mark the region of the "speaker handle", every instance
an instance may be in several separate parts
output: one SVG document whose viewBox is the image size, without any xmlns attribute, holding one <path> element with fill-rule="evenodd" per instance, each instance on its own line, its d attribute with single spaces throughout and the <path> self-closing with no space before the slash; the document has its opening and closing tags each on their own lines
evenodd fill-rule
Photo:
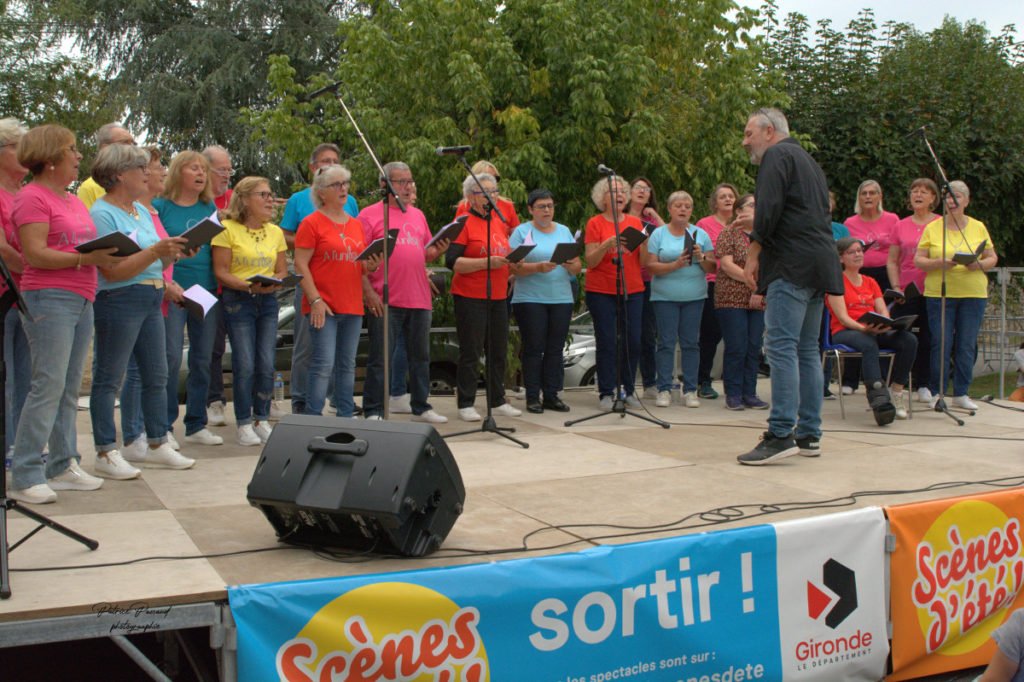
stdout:
<svg viewBox="0 0 1024 682">
<path fill-rule="evenodd" d="M 356 439 L 349 443 L 337 443 L 331 442 L 323 437 L 315 437 L 309 441 L 307 448 L 308 451 L 315 454 L 325 453 L 347 455 L 362 456 L 366 454 L 368 450 L 368 441 L 361 439 Z"/>
</svg>

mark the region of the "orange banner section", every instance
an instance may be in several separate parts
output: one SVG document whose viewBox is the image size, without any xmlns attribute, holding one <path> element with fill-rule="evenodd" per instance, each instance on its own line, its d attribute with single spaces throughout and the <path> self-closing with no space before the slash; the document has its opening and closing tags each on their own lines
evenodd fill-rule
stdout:
<svg viewBox="0 0 1024 682">
<path fill-rule="evenodd" d="M 987 664 L 996 648 L 990 633 L 1007 619 L 1010 613 L 1024 604 L 1021 588 L 1024 581 L 1024 488 L 1005 491 L 896 506 L 885 508 L 896 543 L 891 558 L 892 675 L 887 680 L 902 680 Z"/>
</svg>

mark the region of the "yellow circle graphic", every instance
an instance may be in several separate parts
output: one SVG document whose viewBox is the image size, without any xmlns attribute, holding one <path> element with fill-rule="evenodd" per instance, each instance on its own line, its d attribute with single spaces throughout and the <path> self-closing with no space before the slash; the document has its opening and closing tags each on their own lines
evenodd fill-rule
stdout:
<svg viewBox="0 0 1024 682">
<path fill-rule="evenodd" d="M 338 674 L 337 679 L 343 679 L 352 670 L 363 671 L 358 679 L 400 680 L 412 682 L 432 682 L 436 680 L 484 682 L 490 679 L 486 652 L 478 631 L 479 613 L 475 608 L 461 608 L 449 598 L 431 589 L 408 583 L 387 582 L 368 585 L 347 592 L 322 607 L 293 639 L 311 642 L 315 648 L 312 656 L 301 662 L 313 680 L 321 676 L 316 674 L 321 665 Z"/>
<path fill-rule="evenodd" d="M 965 500 L 952 505 L 939 516 L 924 535 L 917 548 L 918 577 L 912 588 L 912 598 L 917 608 L 918 619 L 928 650 L 942 655 L 955 656 L 971 652 L 988 642 L 991 632 L 1004 621 L 1007 607 L 1013 603 L 1024 563 L 1019 522 L 1011 519 L 997 506 L 981 500 Z"/>
</svg>

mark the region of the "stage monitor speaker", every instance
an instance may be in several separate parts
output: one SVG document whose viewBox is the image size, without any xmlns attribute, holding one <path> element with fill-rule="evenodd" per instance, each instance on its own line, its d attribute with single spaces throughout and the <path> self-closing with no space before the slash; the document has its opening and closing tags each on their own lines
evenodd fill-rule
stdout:
<svg viewBox="0 0 1024 682">
<path fill-rule="evenodd" d="M 439 548 L 464 508 L 465 488 L 451 452 L 436 430 L 427 424 L 360 420 L 346 418 L 287 415 L 277 424 L 265 446 L 247 490 L 249 503 L 261 509 L 275 530 L 280 541 L 307 546 L 351 549 L 383 554 L 423 556 Z"/>
</svg>

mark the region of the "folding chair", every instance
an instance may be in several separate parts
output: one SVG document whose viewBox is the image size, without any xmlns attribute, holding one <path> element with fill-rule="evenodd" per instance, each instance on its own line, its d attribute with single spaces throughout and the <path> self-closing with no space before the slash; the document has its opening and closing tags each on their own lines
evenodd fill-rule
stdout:
<svg viewBox="0 0 1024 682">
<path fill-rule="evenodd" d="M 832 342 L 830 324 L 831 312 L 826 306 L 825 311 L 825 331 L 822 356 L 822 371 L 824 372 L 826 361 L 830 358 L 834 359 L 834 370 L 837 383 L 841 384 L 843 373 L 843 360 L 847 358 L 862 358 L 862 353 L 849 346 Z M 888 370 L 886 374 L 886 388 L 890 383 L 892 370 L 894 362 L 895 351 L 887 349 L 879 349 L 879 359 L 888 358 Z M 844 393 L 839 389 L 838 394 L 841 412 L 841 418 L 845 419 Z M 908 417 L 912 409 L 912 400 L 908 392 Z M 903 390 L 910 391 L 910 385 Z"/>
</svg>

